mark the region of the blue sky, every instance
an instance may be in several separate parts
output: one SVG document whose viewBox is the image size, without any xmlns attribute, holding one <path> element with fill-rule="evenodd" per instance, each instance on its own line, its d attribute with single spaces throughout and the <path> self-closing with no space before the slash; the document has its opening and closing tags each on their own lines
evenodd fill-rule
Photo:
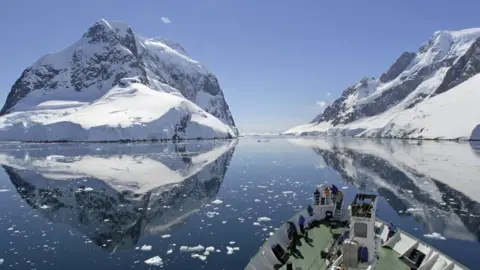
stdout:
<svg viewBox="0 0 480 270">
<path fill-rule="evenodd" d="M 77 40 L 88 27 L 101 18 L 127 22 L 136 32 L 145 36 L 163 36 L 176 40 L 185 47 L 191 57 L 201 62 L 217 75 L 238 126 L 245 131 L 283 130 L 289 127 L 310 121 L 322 110 L 321 101 L 332 102 L 344 89 L 364 76 L 378 76 L 390 66 L 403 51 L 414 51 L 437 30 L 480 27 L 479 13 L 480 1 L 359 1 L 227 0 L 173 0 L 141 1 L 101 0 L 63 1 L 4 0 L 0 2 L 0 32 L 2 36 L 0 44 L 0 98 L 4 100 L 12 85 L 24 69 L 45 53 L 59 50 Z M 168 18 L 170 23 L 165 23 L 162 17 Z"/>
</svg>

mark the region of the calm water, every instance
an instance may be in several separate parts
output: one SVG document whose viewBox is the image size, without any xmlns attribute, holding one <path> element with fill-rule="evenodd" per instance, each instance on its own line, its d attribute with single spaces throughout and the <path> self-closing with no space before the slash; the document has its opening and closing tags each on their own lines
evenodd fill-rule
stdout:
<svg viewBox="0 0 480 270">
<path fill-rule="evenodd" d="M 473 269 L 479 261 L 480 247 L 480 151 L 475 145 L 454 143 L 350 140 L 300 140 L 244 138 L 238 141 L 213 141 L 176 144 L 0 144 L 0 163 L 4 169 L 0 173 L 0 256 L 4 261 L 0 269 L 67 269 L 71 270 L 98 269 L 158 269 L 143 261 L 158 255 L 163 259 L 162 269 L 243 269 L 270 233 L 287 219 L 310 202 L 314 185 L 331 182 L 343 188 L 348 202 L 360 190 L 381 194 L 378 217 L 396 222 L 401 228 L 422 239 Z M 181 246 L 194 247 L 199 245 L 216 249 L 203 260 L 191 256 L 205 252 L 180 252 Z M 446 240 L 428 238 L 423 235 L 439 232 Z M 259 217 L 269 217 L 271 221 L 256 222 Z M 141 251 L 143 245 L 152 246 L 150 251 Z M 227 247 L 239 249 L 227 254 Z"/>
</svg>

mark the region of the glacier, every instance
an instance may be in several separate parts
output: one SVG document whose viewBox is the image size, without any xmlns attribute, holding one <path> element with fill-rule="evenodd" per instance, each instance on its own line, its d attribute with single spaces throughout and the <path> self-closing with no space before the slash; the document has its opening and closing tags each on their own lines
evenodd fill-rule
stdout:
<svg viewBox="0 0 480 270">
<path fill-rule="evenodd" d="M 455 31 L 437 31 L 430 40 L 421 46 L 417 53 L 404 52 L 390 68 L 380 78 L 366 77 L 344 91 L 341 97 L 336 100 L 309 124 L 297 126 L 287 130 L 283 134 L 300 136 L 305 135 L 316 135 L 416 139 L 473 140 L 480 140 L 480 112 L 476 108 L 480 102 L 480 92 L 476 91 L 480 81 L 480 28 Z"/>
<path fill-rule="evenodd" d="M 99 141 L 227 138 L 237 137 L 238 133 L 232 116 L 216 77 L 204 66 L 189 57 L 185 49 L 176 42 L 162 37 L 146 38 L 136 34 L 127 24 L 102 19 L 89 28 L 82 36 L 80 40 L 60 51 L 43 56 L 30 67 L 25 70 L 13 86 L 1 111 L 0 124 L 0 140 L 43 141 Z"/>
</svg>

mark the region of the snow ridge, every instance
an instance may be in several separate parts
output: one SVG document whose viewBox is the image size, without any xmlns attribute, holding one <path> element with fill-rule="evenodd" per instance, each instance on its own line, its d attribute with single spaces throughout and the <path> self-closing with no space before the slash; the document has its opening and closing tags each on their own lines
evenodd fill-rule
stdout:
<svg viewBox="0 0 480 270">
<path fill-rule="evenodd" d="M 404 52 L 390 68 L 379 79 L 366 77 L 344 91 L 341 97 L 336 100 L 309 124 L 295 127 L 284 132 L 285 134 L 300 135 L 327 135 L 342 136 L 433 139 L 449 139 L 474 140 L 480 138 L 475 131 L 480 119 L 480 115 L 474 109 L 480 101 L 480 94 L 473 90 L 480 82 L 476 75 L 480 73 L 480 27 L 457 31 L 437 31 L 430 40 L 422 45 L 416 53 Z"/>
</svg>

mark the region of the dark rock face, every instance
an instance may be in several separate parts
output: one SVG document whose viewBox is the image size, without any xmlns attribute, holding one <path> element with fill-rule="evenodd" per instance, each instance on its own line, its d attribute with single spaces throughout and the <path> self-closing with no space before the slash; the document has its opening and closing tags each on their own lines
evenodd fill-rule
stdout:
<svg viewBox="0 0 480 270">
<path fill-rule="evenodd" d="M 348 123 L 354 121 L 356 117 L 355 113 L 348 113 L 339 118 L 339 114 L 345 110 L 345 105 L 344 101 L 352 94 L 358 91 L 360 91 L 368 87 L 371 81 L 375 80 L 375 78 L 370 78 L 364 77 L 356 84 L 348 88 L 343 92 L 341 97 L 333 102 L 333 103 L 324 110 L 323 114 L 319 117 L 317 116 L 314 120 L 318 119 L 317 123 L 324 122 L 332 121 L 333 125 L 342 124 Z"/>
<path fill-rule="evenodd" d="M 480 72 L 480 39 L 477 39 L 463 56 L 459 58 L 455 64 L 450 68 L 445 76 L 443 81 L 441 85 L 435 91 L 434 95 L 437 95 L 447 91 L 452 88 L 462 83 Z"/>
<path fill-rule="evenodd" d="M 102 19 L 89 28 L 82 37 L 81 41 L 68 48 L 72 53 L 63 53 L 67 59 L 56 60 L 54 65 L 50 64 L 51 58 L 47 55 L 25 70 L 13 86 L 0 113 L 2 115 L 13 112 L 17 103 L 33 91 L 41 91 L 48 92 L 72 89 L 78 92 L 88 91 L 93 95 L 99 97 L 114 86 L 118 84 L 122 78 L 137 77 L 140 81 L 155 90 L 157 82 L 165 84 L 176 89 L 187 99 L 195 103 L 198 95 L 205 93 L 211 96 L 207 103 L 199 106 L 230 126 L 236 126 L 216 77 L 199 64 L 180 65 L 175 61 L 160 58 L 159 53 L 143 46 L 130 28 L 118 29 Z M 157 38 L 151 40 L 164 42 L 180 55 L 171 56 L 181 58 L 187 55 L 185 49 L 175 42 L 164 38 Z M 85 49 L 81 42 L 86 42 L 91 48 Z M 192 68 L 193 65 L 201 66 Z M 167 50 L 161 48 L 155 50 Z M 57 66 L 61 66 L 60 70 Z"/>
<path fill-rule="evenodd" d="M 404 52 L 390 68 L 387 72 L 383 73 L 380 78 L 380 81 L 384 83 L 392 80 L 396 78 L 400 73 L 404 71 L 410 63 L 415 57 L 417 53 L 408 52 Z"/>
</svg>

